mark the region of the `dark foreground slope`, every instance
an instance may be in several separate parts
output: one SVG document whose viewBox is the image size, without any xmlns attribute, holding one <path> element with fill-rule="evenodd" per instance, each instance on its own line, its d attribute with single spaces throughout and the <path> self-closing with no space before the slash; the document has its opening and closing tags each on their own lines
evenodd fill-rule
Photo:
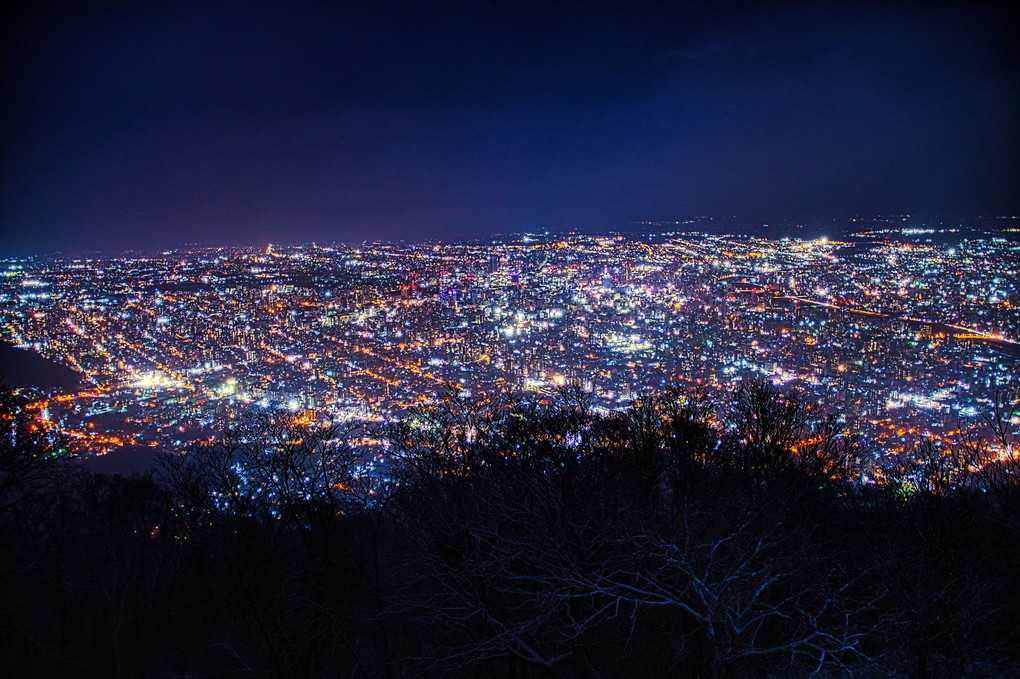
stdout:
<svg viewBox="0 0 1020 679">
<path fill-rule="evenodd" d="M 817 421 L 796 397 L 759 383 L 739 390 L 724 407 L 690 394 L 672 393 L 644 399 L 622 414 L 598 414 L 576 393 L 544 405 L 511 398 L 495 403 L 466 403 L 454 395 L 375 434 L 385 437 L 391 461 L 369 470 L 357 426 L 313 429 L 281 415 L 256 416 L 213 444 L 165 458 L 158 473 L 128 478 L 91 473 L 67 460 L 18 396 L 4 393 L 0 466 L 0 664 L 10 676 L 123 677 L 655 677 L 972 677 L 1016 676 L 1020 653 L 1020 529 L 1015 458 L 986 461 L 1010 435 L 1008 415 L 985 441 L 970 437 L 952 451 L 925 443 L 897 469 L 864 469 L 879 485 L 858 482 L 869 456 L 835 420 Z"/>
</svg>

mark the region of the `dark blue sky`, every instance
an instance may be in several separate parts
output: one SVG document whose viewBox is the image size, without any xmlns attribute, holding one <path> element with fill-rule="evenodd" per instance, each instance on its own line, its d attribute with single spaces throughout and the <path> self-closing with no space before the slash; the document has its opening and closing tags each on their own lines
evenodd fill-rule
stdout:
<svg viewBox="0 0 1020 679">
<path fill-rule="evenodd" d="M 386 238 L 458 238 L 532 229 L 608 229 L 636 221 L 727 214 L 749 219 L 796 219 L 878 213 L 997 214 L 1020 212 L 1020 94 L 1015 26 L 1004 11 L 983 3 L 805 4 L 555 3 L 545 4 L 326 2 L 228 3 L 183 1 L 147 3 L 38 3 L 6 17 L 2 51 L 4 116 L 0 255 L 79 250 L 347 240 Z"/>
</svg>

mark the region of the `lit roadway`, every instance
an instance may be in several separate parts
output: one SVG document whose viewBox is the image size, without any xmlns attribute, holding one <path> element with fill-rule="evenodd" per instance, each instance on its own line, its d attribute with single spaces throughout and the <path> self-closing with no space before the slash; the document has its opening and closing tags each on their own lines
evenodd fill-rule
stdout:
<svg viewBox="0 0 1020 679">
<path fill-rule="evenodd" d="M 832 304 L 818 300 L 789 296 L 779 298 L 817 306 L 850 312 L 851 313 L 930 325 L 946 327 L 966 334 L 965 337 L 1007 344 L 1016 347 L 1020 347 L 1020 342 L 1008 339 L 1002 336 L 989 333 L 973 328 L 905 316 L 893 316 L 888 314 Z"/>
</svg>

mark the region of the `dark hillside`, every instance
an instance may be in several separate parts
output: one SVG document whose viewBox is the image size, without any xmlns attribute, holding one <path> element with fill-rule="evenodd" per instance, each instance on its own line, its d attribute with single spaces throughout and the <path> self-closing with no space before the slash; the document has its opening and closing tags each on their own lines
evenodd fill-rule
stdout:
<svg viewBox="0 0 1020 679">
<path fill-rule="evenodd" d="M 454 394 L 376 433 L 388 442 L 396 472 L 367 475 L 359 425 L 314 428 L 287 415 L 262 413 L 208 445 L 164 457 L 157 473 L 127 477 L 98 474 L 63 458 L 59 441 L 42 429 L 22 396 L 4 392 L 0 465 L 0 662 L 12 676 L 121 677 L 735 677 L 1016 677 L 1020 660 L 1020 527 L 1012 412 L 1004 410 L 951 451 L 924 442 L 895 469 L 865 469 L 874 484 L 858 480 L 870 459 L 848 428 L 831 419 L 819 423 L 798 396 L 760 383 L 739 388 L 725 405 L 682 391 L 648 396 L 621 413 L 595 413 L 582 393 L 568 391 L 546 406 L 510 396 L 497 403 L 471 403 Z"/>
</svg>

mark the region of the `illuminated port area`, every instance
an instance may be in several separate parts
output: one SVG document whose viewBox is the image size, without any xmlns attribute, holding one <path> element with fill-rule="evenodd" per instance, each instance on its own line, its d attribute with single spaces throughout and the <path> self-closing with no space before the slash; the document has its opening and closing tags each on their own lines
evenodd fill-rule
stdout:
<svg viewBox="0 0 1020 679">
<path fill-rule="evenodd" d="M 1015 219 L 985 220 L 979 227 L 955 222 L 920 223 L 900 217 L 856 221 L 839 236 L 805 239 L 705 232 L 711 220 L 642 225 L 641 231 L 613 235 L 527 234 L 467 243 L 367 243 L 354 245 L 197 249 L 114 256 L 40 257 L 4 260 L 0 304 L 3 338 L 81 373 L 81 389 L 48 392 L 44 415 L 83 449 L 98 454 L 128 445 L 172 449 L 217 435 L 251 408 L 281 408 L 314 420 L 384 421 L 432 400 L 451 386 L 478 400 L 509 389 L 542 397 L 558 387 L 577 385 L 606 411 L 623 407 L 643 393 L 678 384 L 699 388 L 721 400 L 737 384 L 757 377 L 803 391 L 814 409 L 853 421 L 874 452 L 894 456 L 926 434 L 944 438 L 986 410 L 998 392 L 1017 388 L 1020 371 L 1020 250 Z"/>
</svg>

